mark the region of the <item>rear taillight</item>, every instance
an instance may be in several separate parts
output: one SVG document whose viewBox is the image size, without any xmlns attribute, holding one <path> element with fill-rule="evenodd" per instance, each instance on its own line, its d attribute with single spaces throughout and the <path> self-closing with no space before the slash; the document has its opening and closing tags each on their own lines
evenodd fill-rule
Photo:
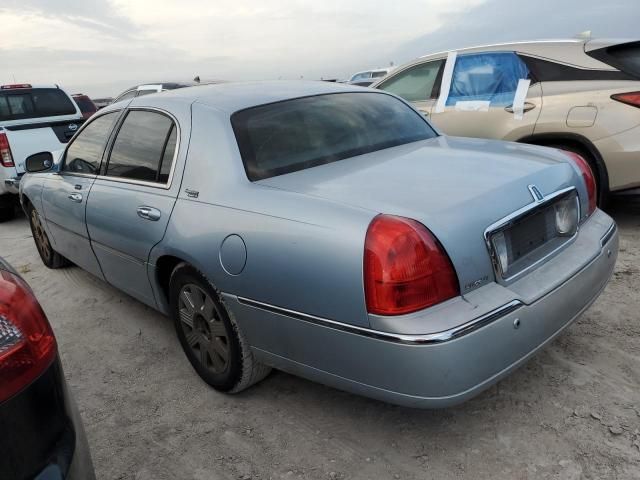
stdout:
<svg viewBox="0 0 640 480">
<path fill-rule="evenodd" d="M 640 108 L 640 92 L 628 92 L 630 93 L 615 94 L 611 96 L 612 99 L 632 106 Z"/>
<path fill-rule="evenodd" d="M 366 235 L 364 257 L 364 288 L 368 313 L 383 315 L 396 315 L 410 313 L 436 304 L 459 295 L 458 280 L 450 260 L 442 247 L 430 232 L 421 223 L 408 218 L 378 214 L 370 224 Z"/>
<path fill-rule="evenodd" d="M 574 152 L 562 150 L 568 156 L 579 171 L 585 183 L 588 196 L 588 215 L 591 215 L 595 211 L 597 203 L 597 189 L 595 177 L 589 163 L 580 155 Z"/>
<path fill-rule="evenodd" d="M 14 163 L 9 143 L 6 133 L 0 133 L 0 164 L 5 167 L 13 167 Z"/>
<path fill-rule="evenodd" d="M 30 289 L 21 279 L 6 271 L 0 269 L 0 403 L 14 395 L 32 382 L 50 366 L 56 356 L 56 342 L 51 328 L 45 315 Z"/>
</svg>

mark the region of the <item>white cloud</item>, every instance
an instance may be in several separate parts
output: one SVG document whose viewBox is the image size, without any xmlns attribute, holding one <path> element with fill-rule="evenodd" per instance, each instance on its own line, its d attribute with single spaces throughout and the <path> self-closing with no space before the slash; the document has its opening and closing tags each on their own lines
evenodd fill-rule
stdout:
<svg viewBox="0 0 640 480">
<path fill-rule="evenodd" d="M 398 44 L 441 27 L 443 15 L 460 12 L 486 0 L 408 0 L 399 5 L 392 2 L 374 2 L 362 0 L 342 1 L 277 0 L 268 2 L 253 0 L 181 0 L 157 1 L 93 0 L 89 3 L 77 1 L 78 9 L 72 8 L 73 0 L 64 0 L 63 9 L 57 2 L 5 0 L 0 8 L 0 56 L 8 61 L 8 72 L 3 75 L 34 82 L 50 82 L 48 77 L 92 93 L 118 93 L 98 90 L 100 84 L 118 86 L 155 79 L 190 79 L 196 74 L 209 78 L 314 78 L 345 75 L 369 66 L 384 65 L 393 60 L 389 55 Z M 47 57 L 58 59 L 42 68 Z M 63 59 L 56 53 L 68 52 Z"/>
<path fill-rule="evenodd" d="M 405 0 L 401 1 L 339 0 L 72 0 L 3 0 L 0 4 L 0 83 L 16 80 L 35 83 L 58 83 L 72 90 L 97 95 L 112 95 L 129 85 L 148 81 L 189 80 L 197 74 L 204 78 L 230 79 L 346 77 L 357 70 L 406 61 L 419 54 L 478 43 L 536 37 L 567 36 L 591 28 L 599 35 L 634 35 L 640 8 L 639 0 L 610 0 L 605 4 L 598 0 L 452 0 Z"/>
</svg>

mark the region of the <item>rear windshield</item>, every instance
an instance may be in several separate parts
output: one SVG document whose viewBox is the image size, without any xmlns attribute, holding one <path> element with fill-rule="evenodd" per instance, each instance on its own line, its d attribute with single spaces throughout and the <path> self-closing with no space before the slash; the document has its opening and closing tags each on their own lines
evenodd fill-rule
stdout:
<svg viewBox="0 0 640 480">
<path fill-rule="evenodd" d="M 387 94 L 362 92 L 331 94 L 300 98 L 252 108 L 237 112 L 230 117 L 248 178 L 253 181 L 284 174 L 395 146 L 435 137 L 436 133 L 420 115 L 401 101 Z"/>
<path fill-rule="evenodd" d="M 640 42 L 631 42 L 612 46 L 588 52 L 589 55 L 622 71 L 629 75 L 640 77 Z"/>
<path fill-rule="evenodd" d="M 70 98 L 61 89 L 47 88 L 37 88 L 33 89 L 20 89 L 0 91 L 0 121 L 4 121 L 77 114 L 76 108 Z"/>
</svg>

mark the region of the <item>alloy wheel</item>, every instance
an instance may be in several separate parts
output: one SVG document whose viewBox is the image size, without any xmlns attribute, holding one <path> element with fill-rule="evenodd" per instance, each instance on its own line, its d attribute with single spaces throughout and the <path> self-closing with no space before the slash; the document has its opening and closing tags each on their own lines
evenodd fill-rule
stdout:
<svg viewBox="0 0 640 480">
<path fill-rule="evenodd" d="M 186 284 L 181 288 L 178 300 L 178 306 L 181 324 L 187 343 L 198 359 L 201 365 L 213 373 L 218 374 L 223 373 L 229 366 L 230 357 L 228 333 L 214 302 L 207 292 L 195 284 Z"/>
<path fill-rule="evenodd" d="M 38 250 L 42 256 L 47 262 L 51 260 L 52 253 L 52 249 L 50 244 L 46 233 L 43 228 L 38 214 L 36 210 L 32 208 L 31 215 L 31 219 L 33 227 L 33 233 L 36 245 Z"/>
</svg>

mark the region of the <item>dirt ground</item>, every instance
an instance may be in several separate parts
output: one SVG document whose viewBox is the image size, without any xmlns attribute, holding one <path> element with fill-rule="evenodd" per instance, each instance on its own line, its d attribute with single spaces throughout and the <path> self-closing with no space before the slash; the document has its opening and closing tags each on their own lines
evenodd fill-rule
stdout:
<svg viewBox="0 0 640 480">
<path fill-rule="evenodd" d="M 622 201 L 611 209 L 620 227 L 621 248 L 615 274 L 602 296 L 572 327 L 519 371 L 473 400 L 453 409 L 428 411 L 406 409 L 351 395 L 279 372 L 244 393 L 230 397 L 216 392 L 200 381 L 180 349 L 171 321 L 76 267 L 55 271 L 47 270 L 39 260 L 25 217 L 0 225 L 0 254 L 13 264 L 31 284 L 55 329 L 66 374 L 82 414 L 99 479 L 479 479 L 566 479 L 640 479 L 640 202 Z"/>
</svg>

